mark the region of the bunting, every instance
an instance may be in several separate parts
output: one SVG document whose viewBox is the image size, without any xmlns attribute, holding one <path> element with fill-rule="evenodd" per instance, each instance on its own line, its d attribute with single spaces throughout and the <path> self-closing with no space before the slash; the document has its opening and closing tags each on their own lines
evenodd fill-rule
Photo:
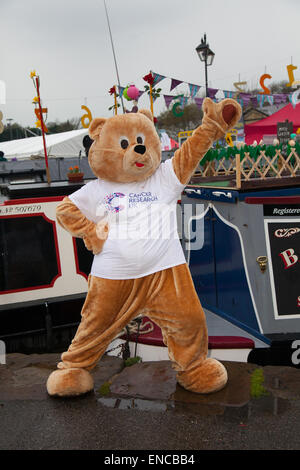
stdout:
<svg viewBox="0 0 300 470">
<path fill-rule="evenodd" d="M 200 86 L 192 84 L 188 84 L 189 86 L 191 98 L 193 99 L 200 89 Z"/>
<path fill-rule="evenodd" d="M 153 76 L 154 79 L 153 82 L 152 86 L 154 87 L 155 86 L 162 80 L 166 78 L 165 76 L 152 72 L 151 72 Z"/>
<path fill-rule="evenodd" d="M 180 84 L 183 83 L 182 81 L 175 79 L 172 78 L 171 81 L 170 91 L 171 91 L 175 88 Z"/>
<path fill-rule="evenodd" d="M 241 106 L 263 107 L 265 105 L 278 105 L 286 103 L 289 101 L 294 107 L 300 100 L 300 89 L 298 93 L 294 92 L 289 94 L 284 93 L 268 94 L 256 94 L 254 95 L 249 93 L 229 90 L 225 90 L 212 88 L 207 88 L 207 94 L 213 101 L 217 102 L 224 98 L 232 98 L 237 100 Z M 176 100 L 180 107 L 184 108 L 190 99 L 201 109 L 204 98 L 197 96 L 199 90 L 205 87 L 162 75 L 154 72 L 150 72 L 153 77 L 153 86 L 165 79 L 171 79 L 170 91 L 174 90 L 179 85 L 183 83 L 188 85 L 189 91 L 189 96 L 180 95 L 162 94 L 167 108 L 168 110 L 172 102 Z M 120 97 L 123 94 L 125 87 L 119 86 L 118 87 Z M 139 91 L 139 95 L 138 100 L 144 92 L 145 91 Z M 215 98 L 217 94 L 219 98 Z M 157 100 L 157 97 L 152 99 Z"/>
</svg>

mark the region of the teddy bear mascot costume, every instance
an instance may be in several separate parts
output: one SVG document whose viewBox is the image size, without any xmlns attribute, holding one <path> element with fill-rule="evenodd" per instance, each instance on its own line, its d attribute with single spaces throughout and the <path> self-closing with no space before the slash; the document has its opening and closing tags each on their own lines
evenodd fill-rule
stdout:
<svg viewBox="0 0 300 470">
<path fill-rule="evenodd" d="M 188 268 L 178 236 L 176 224 L 170 225 L 171 214 L 176 214 L 176 204 L 183 190 L 202 158 L 215 141 L 223 137 L 240 119 L 242 107 L 235 101 L 228 98 L 216 104 L 207 97 L 203 103 L 203 122 L 174 154 L 173 158 L 161 163 L 161 145 L 150 110 L 142 110 L 108 118 L 94 118 L 88 132 L 94 141 L 89 152 L 89 163 L 97 179 L 91 181 L 62 201 L 57 207 L 57 220 L 72 236 L 82 238 L 87 248 L 95 254 L 88 282 L 88 290 L 81 314 L 81 322 L 68 350 L 62 354 L 57 370 L 53 371 L 47 381 L 48 394 L 54 396 L 73 396 L 83 394 L 93 390 L 93 378 L 89 372 L 97 363 L 117 334 L 132 320 L 140 314 L 145 314 L 161 328 L 164 342 L 168 348 L 169 357 L 177 374 L 177 382 L 187 390 L 198 393 L 210 393 L 221 389 L 227 384 L 227 373 L 225 367 L 214 358 L 207 358 L 208 344 L 206 320 Z"/>
</svg>

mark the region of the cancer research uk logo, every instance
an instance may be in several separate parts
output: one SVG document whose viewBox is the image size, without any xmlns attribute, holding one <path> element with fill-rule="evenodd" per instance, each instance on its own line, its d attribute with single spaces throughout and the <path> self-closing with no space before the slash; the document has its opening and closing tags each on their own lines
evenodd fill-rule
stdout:
<svg viewBox="0 0 300 470">
<path fill-rule="evenodd" d="M 2 80 L 0 80 L 0 104 L 6 104 L 6 85 L 4 81 Z"/>
</svg>

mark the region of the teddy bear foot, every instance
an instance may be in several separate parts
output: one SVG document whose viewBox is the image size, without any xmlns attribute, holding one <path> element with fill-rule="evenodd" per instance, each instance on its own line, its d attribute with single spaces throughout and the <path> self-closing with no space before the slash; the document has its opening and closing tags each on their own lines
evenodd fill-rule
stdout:
<svg viewBox="0 0 300 470">
<path fill-rule="evenodd" d="M 224 366 L 220 362 L 215 359 L 211 358 L 207 358 L 200 366 L 195 368 L 190 371 L 185 371 L 177 373 L 177 379 L 178 383 L 186 389 L 193 392 L 198 393 L 206 394 L 218 391 L 225 387 L 228 379 L 227 372 Z"/>
<path fill-rule="evenodd" d="M 72 397 L 82 395 L 93 390 L 94 385 L 92 377 L 89 372 L 84 369 L 74 368 L 56 370 L 52 372 L 47 381 L 47 391 L 50 396 L 68 397 Z"/>
</svg>

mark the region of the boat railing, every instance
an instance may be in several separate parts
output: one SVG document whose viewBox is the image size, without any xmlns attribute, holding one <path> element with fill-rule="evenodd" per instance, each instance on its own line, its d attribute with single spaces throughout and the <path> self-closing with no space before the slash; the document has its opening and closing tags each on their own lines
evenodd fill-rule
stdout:
<svg viewBox="0 0 300 470">
<path fill-rule="evenodd" d="M 300 158 L 295 148 L 291 148 L 288 154 L 284 154 L 281 149 L 276 149 L 272 155 L 267 155 L 265 150 L 261 150 L 254 157 L 250 155 L 250 152 L 238 153 L 229 157 L 216 158 L 208 160 L 198 167 L 190 182 L 190 185 L 203 186 L 226 187 L 229 189 L 248 189 L 260 186 L 292 186 L 300 183 Z"/>
</svg>

